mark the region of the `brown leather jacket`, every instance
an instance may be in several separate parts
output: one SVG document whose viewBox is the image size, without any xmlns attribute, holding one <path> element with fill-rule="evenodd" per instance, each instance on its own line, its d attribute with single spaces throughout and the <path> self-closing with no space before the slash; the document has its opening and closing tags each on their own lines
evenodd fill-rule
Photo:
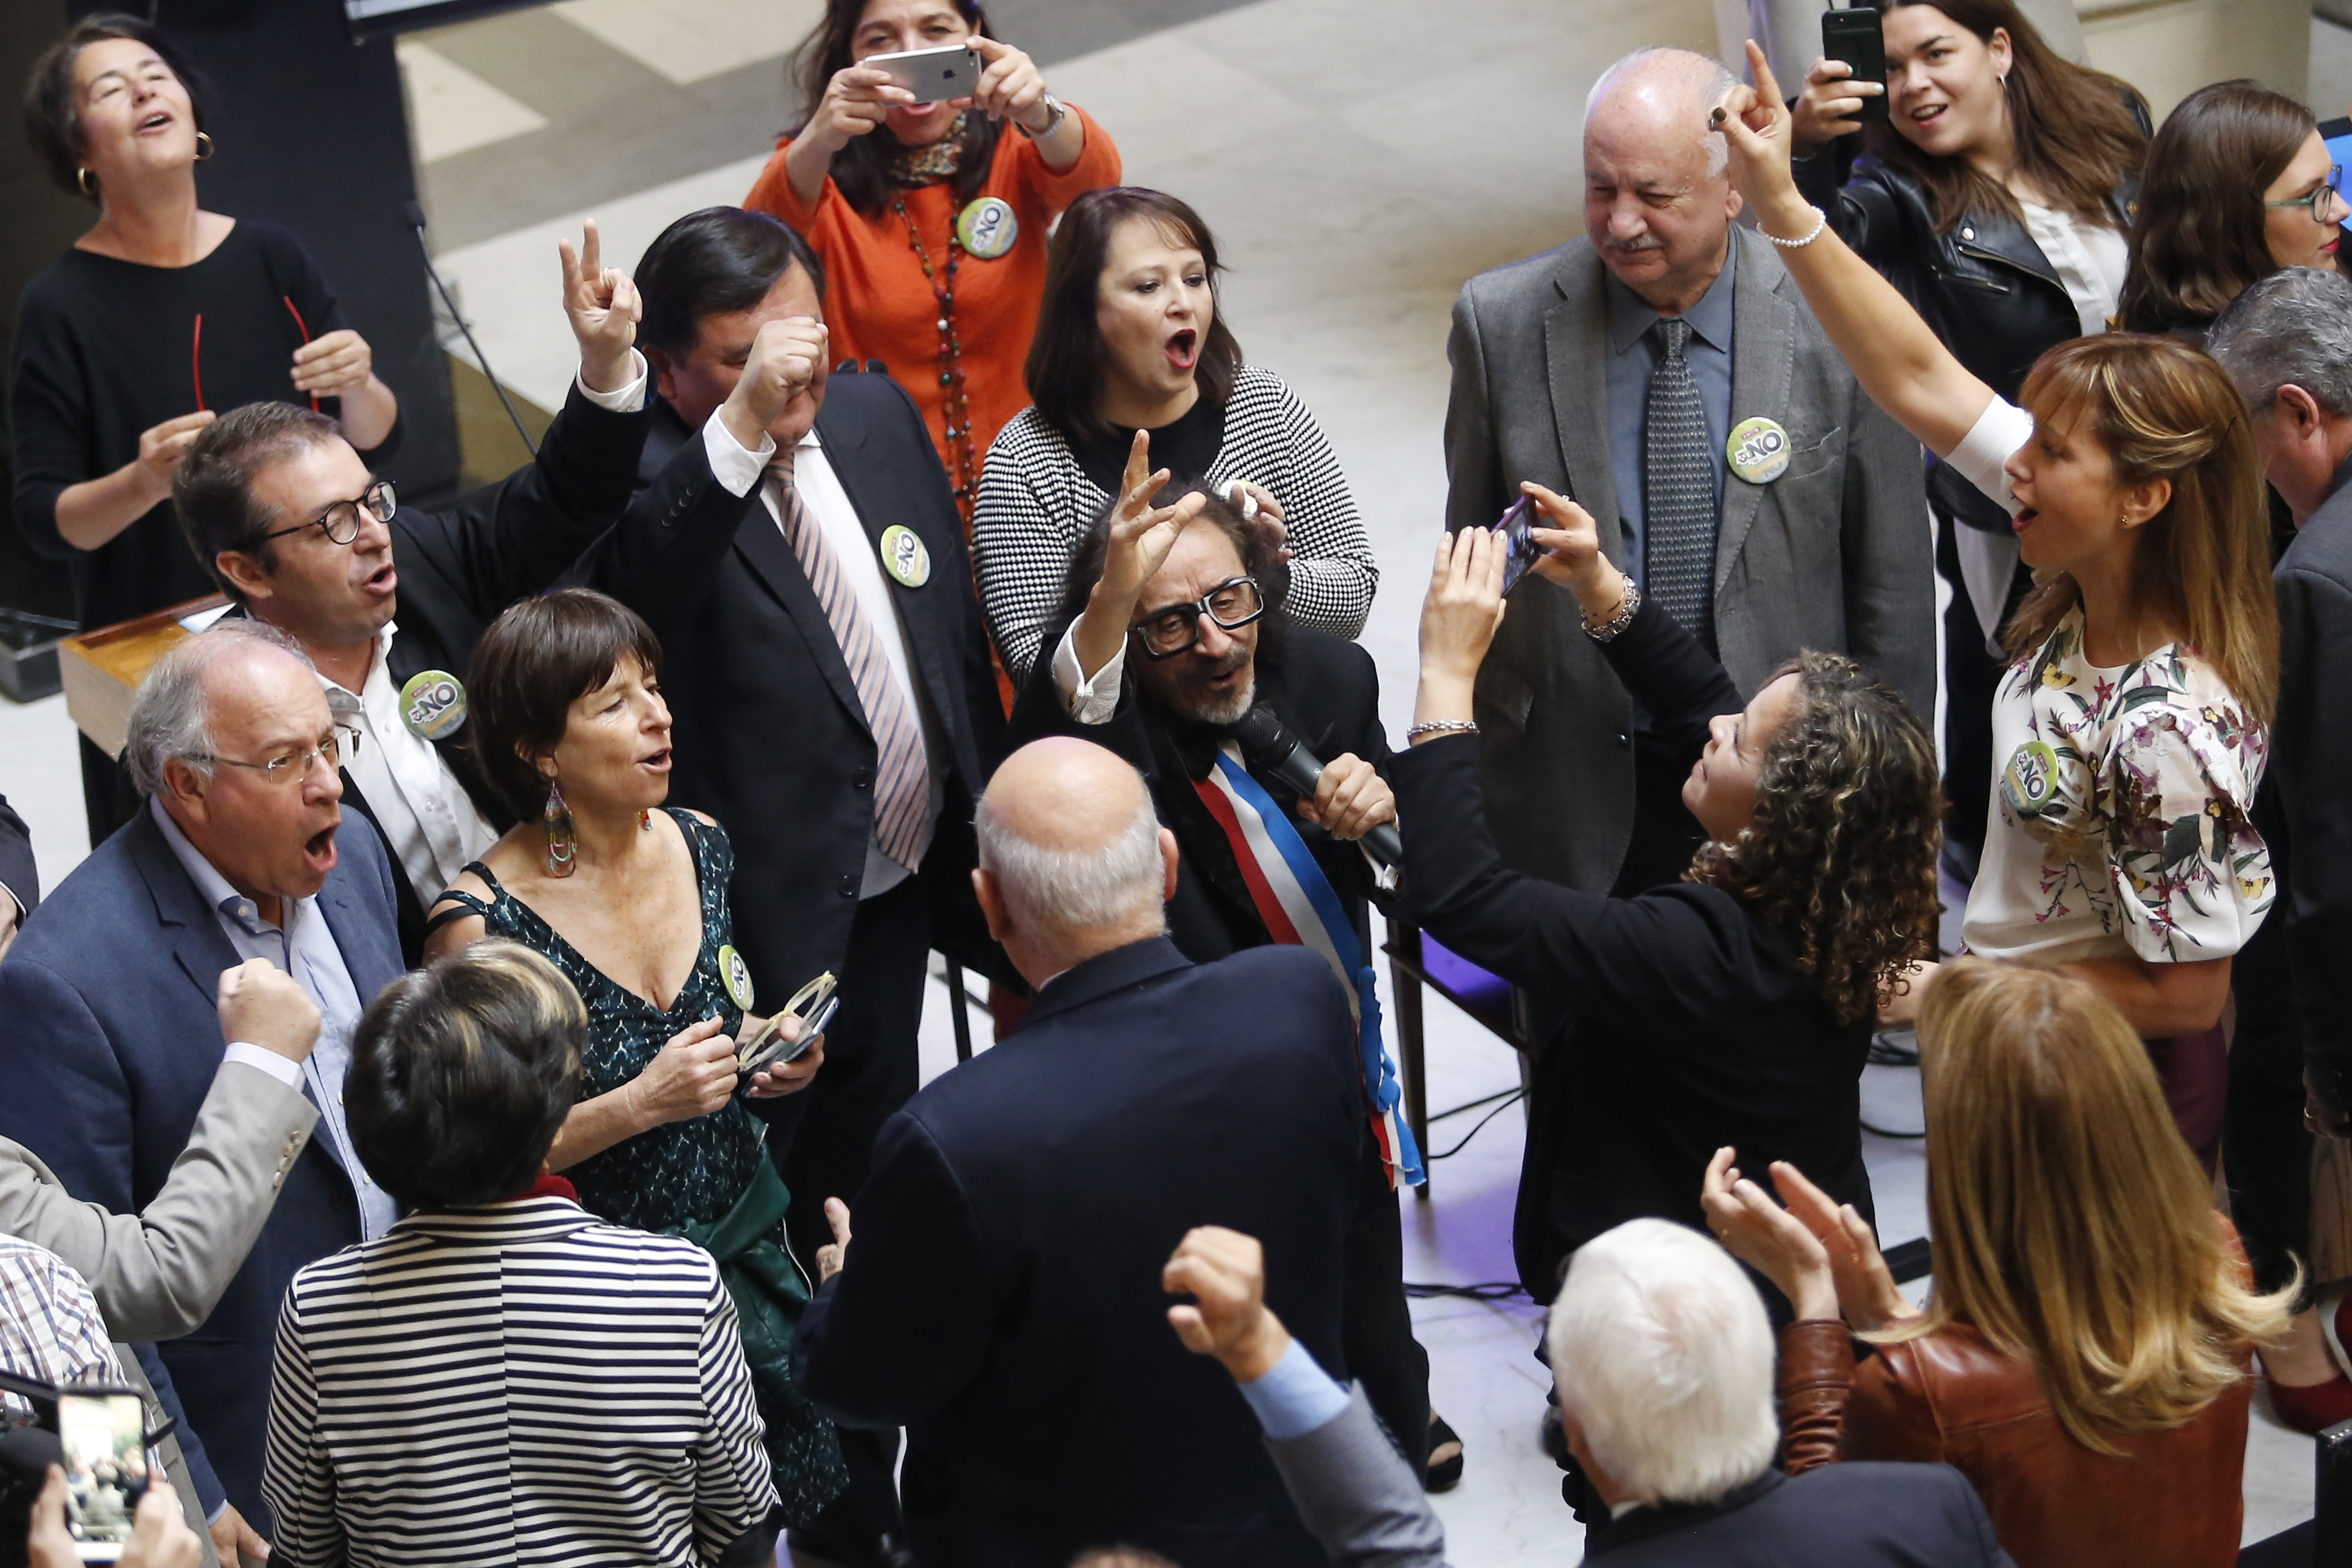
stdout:
<svg viewBox="0 0 2352 1568">
<path fill-rule="evenodd" d="M 2251 1382 L 2239 1382 L 2180 1427 L 2114 1437 L 2126 1458 L 2098 1454 L 2076 1442 L 2058 1422 L 2032 1367 L 1995 1350 L 1972 1325 L 1958 1323 L 1918 1340 L 1885 1347 L 1857 1372 L 1850 1333 L 1843 1322 L 1800 1321 L 1780 1331 L 1780 1391 L 1785 1469 L 1791 1475 L 1841 1459 L 1944 1462 L 1965 1473 L 1987 1508 L 2000 1542 L 2021 1568 L 2228 1568 L 2238 1557 Z"/>
</svg>

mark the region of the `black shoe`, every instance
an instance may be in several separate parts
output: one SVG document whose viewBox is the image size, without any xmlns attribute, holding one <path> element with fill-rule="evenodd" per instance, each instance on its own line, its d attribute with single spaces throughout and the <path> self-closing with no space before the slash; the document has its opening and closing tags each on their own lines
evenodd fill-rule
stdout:
<svg viewBox="0 0 2352 1568">
<path fill-rule="evenodd" d="M 1460 1482 L 1465 1468 L 1464 1447 L 1458 1434 L 1433 1409 L 1429 1424 L 1429 1455 L 1424 1474 L 1424 1490 L 1432 1493 L 1442 1493 L 1451 1490 Z M 1438 1457 L 1440 1449 L 1450 1444 L 1454 1452 L 1442 1458 Z"/>
</svg>

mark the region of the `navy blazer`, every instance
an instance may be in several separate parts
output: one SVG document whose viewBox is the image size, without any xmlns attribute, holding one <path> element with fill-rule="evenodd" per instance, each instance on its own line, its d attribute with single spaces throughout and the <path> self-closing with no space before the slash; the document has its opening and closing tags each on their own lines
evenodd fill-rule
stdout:
<svg viewBox="0 0 2352 1568">
<path fill-rule="evenodd" d="M 1586 1535 L 1587 1563 L 1614 1568 L 1781 1568 L 1797 1563 L 1835 1564 L 1839 1568 L 2013 1568 L 1978 1496 L 1961 1472 L 1943 1464 L 1850 1462 L 1827 1465 L 1790 1479 L 1774 1469 L 1709 1506 L 1669 1505 L 1643 1508 L 1597 1525 Z"/>
<path fill-rule="evenodd" d="M 726 827 L 735 846 L 735 937 L 761 995 L 782 997 L 822 972 L 844 970 L 871 836 L 877 748 L 831 623 L 792 549 L 754 489 L 739 497 L 716 480 L 699 432 L 688 429 L 664 398 L 652 399 L 635 500 L 574 574 L 638 611 L 661 640 L 674 732 L 673 803 L 710 812 Z M 922 538 L 932 564 L 920 586 L 888 581 L 912 653 L 912 672 L 929 729 L 942 744 L 945 802 L 919 873 L 931 908 L 934 946 L 996 978 L 1017 979 L 987 934 L 968 883 L 977 854 L 971 826 L 974 803 L 1003 750 L 1003 719 L 958 511 L 920 415 L 901 388 L 881 374 L 833 374 L 815 425 L 830 465 L 877 547 L 885 528 L 903 524 Z"/>
<path fill-rule="evenodd" d="M 242 961 L 144 808 L 79 864 L 41 904 L 0 966 L 0 1132 L 39 1155 L 75 1197 L 122 1214 L 140 1212 L 156 1197 L 183 1150 L 226 1051 L 215 1012 L 219 974 Z M 258 1239 L 208 1319 L 188 1336 L 139 1351 L 160 1396 L 185 1419 L 181 1439 L 208 1511 L 223 1495 L 265 1535 L 269 1525 L 259 1492 L 278 1311 L 297 1269 L 362 1239 L 354 1187 L 324 1136 L 310 1139 L 288 1173 Z M 337 838 L 339 858 L 317 898 L 363 1005 L 402 971 L 388 856 L 363 818 L 346 812 Z"/>
<path fill-rule="evenodd" d="M 1302 946 L 1264 946 L 1196 967 L 1161 937 L 1102 954 L 1053 979 L 1005 1041 L 929 1085 L 882 1127 L 870 1176 L 853 1203 L 856 1235 L 844 1269 L 818 1291 L 794 1334 L 793 1376 L 817 1405 L 844 1422 L 909 1428 L 902 1481 L 910 1540 L 923 1563 L 1062 1568 L 1082 1546 L 1118 1541 L 1152 1548 L 1192 1568 L 1326 1563 L 1292 1509 L 1248 1408 L 1215 1362 L 1186 1353 L 1167 1323 L 1160 1270 L 1188 1228 L 1219 1224 L 1258 1237 L 1266 1249 L 1268 1302 L 1325 1369 L 1340 1377 L 1343 1300 L 1363 1261 L 1359 1206 L 1394 1199 L 1360 1180 L 1368 1137 L 1354 1030 L 1344 994 L 1324 961 Z"/>
</svg>

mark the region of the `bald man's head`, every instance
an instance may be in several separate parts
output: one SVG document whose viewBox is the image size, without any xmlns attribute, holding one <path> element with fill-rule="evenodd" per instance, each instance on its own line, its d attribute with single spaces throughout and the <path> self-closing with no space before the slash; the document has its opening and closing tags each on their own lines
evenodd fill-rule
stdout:
<svg viewBox="0 0 2352 1568">
<path fill-rule="evenodd" d="M 1140 774 L 1112 752 L 1082 739 L 1052 737 L 1024 747 L 999 767 L 980 802 L 975 821 L 981 866 L 1016 924 L 1062 943 L 1099 950 L 1155 934 L 1163 928 L 1164 864 L 1156 810 Z"/>
<path fill-rule="evenodd" d="M 1710 122 L 1711 110 L 1737 83 L 1720 63 L 1688 51 L 1657 48 L 1637 51 L 1614 63 L 1595 84 L 1588 99 L 1583 136 L 1585 215 L 1589 237 L 1611 273 L 1662 316 L 1678 317 L 1696 304 L 1721 271 L 1740 199 L 1727 177 L 1727 145 Z"/>
</svg>

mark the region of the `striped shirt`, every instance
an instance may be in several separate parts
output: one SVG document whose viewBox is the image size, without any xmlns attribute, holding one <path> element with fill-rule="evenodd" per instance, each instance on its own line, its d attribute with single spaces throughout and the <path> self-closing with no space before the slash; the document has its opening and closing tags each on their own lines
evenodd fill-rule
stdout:
<svg viewBox="0 0 2352 1568">
<path fill-rule="evenodd" d="M 605 1225 L 563 1198 L 538 1196 L 467 1210 L 411 1215 L 383 1237 L 310 1264 L 295 1276 L 280 1316 L 262 1492 L 277 1516 L 271 1568 L 329 1564 L 694 1564 L 707 1562 L 765 1517 L 774 1496 L 735 1312 L 710 1256 L 686 1240 Z"/>
<path fill-rule="evenodd" d="M 0 1367 L 22 1376 L 56 1385 L 80 1383 L 119 1384 L 123 1380 L 96 1301 L 81 1276 L 57 1255 L 21 1239 L 0 1236 Z M 22 1401 L 12 1394 L 5 1401 L 20 1416 L 29 1413 Z"/>
<path fill-rule="evenodd" d="M 1286 514 L 1286 542 L 1293 552 L 1287 605 L 1288 619 L 1352 641 L 1361 632 L 1380 579 L 1368 536 L 1329 440 L 1307 407 L 1276 375 L 1247 365 L 1241 370 L 1225 409 L 1223 444 L 1207 477 L 1222 486 L 1238 478 L 1272 492 Z M 995 438 L 983 470 L 971 534 L 976 572 L 986 621 L 1008 672 L 1021 681 L 1040 654 L 1045 630 L 1061 604 L 1067 565 L 1083 534 L 1112 499 L 1088 478 L 1062 434 L 1031 405 L 1015 416 Z"/>
</svg>

